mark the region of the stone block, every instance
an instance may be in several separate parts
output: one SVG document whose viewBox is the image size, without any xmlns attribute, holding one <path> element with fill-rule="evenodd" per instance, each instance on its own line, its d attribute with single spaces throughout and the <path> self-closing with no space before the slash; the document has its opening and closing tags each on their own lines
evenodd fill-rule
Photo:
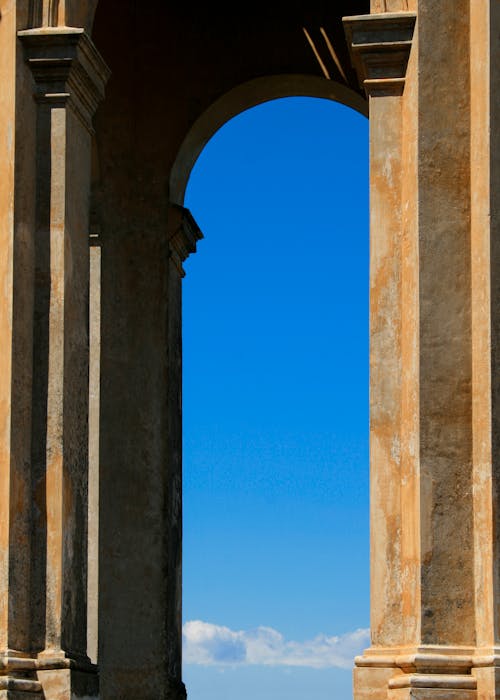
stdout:
<svg viewBox="0 0 500 700">
<path fill-rule="evenodd" d="M 356 667 L 353 672 L 353 695 L 355 700 L 387 700 L 388 684 L 389 680 L 394 677 L 397 670 L 393 667 Z"/>
<path fill-rule="evenodd" d="M 88 672 L 72 669 L 50 669 L 38 671 L 38 678 L 42 685 L 43 689 L 43 696 L 44 700 L 99 700 L 99 682 L 97 673 Z"/>
</svg>

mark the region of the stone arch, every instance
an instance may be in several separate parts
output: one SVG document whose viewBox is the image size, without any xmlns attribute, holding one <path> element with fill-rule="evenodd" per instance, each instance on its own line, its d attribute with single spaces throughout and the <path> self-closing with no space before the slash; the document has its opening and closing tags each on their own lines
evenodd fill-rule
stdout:
<svg viewBox="0 0 500 700">
<path fill-rule="evenodd" d="M 101 689 L 104 698 L 118 697 L 128 682 L 129 693 L 169 691 L 172 697 L 183 697 L 180 670 L 181 628 L 180 606 L 181 584 L 181 421 L 180 402 L 182 261 L 195 248 L 200 232 L 190 213 L 180 206 L 191 165 L 215 128 L 244 108 L 278 96 L 307 94 L 333 98 L 366 112 L 367 103 L 358 86 L 347 56 L 347 47 L 338 10 L 330 12 L 331 36 L 336 35 L 345 78 L 336 79 L 338 70 L 318 27 L 309 30 L 312 41 L 322 42 L 323 62 L 334 80 L 327 80 L 301 27 L 329 14 L 321 2 L 291 8 L 294 20 L 287 19 L 284 1 L 279 12 L 263 7 L 265 22 L 247 8 L 249 26 L 217 8 L 193 8 L 154 2 L 141 5 L 139 18 L 129 2 L 117 16 L 110 3 L 99 2 L 92 37 L 112 70 L 106 97 L 94 119 L 100 176 L 92 202 L 101 237 L 102 287 L 100 491 L 100 593 L 99 630 Z M 235 30 L 242 62 L 236 71 L 221 49 Z M 136 631 L 136 646 L 131 656 L 123 642 L 130 624 Z M 130 487 L 137 479 L 138 464 L 143 474 L 138 498 L 131 499 Z M 263 51 L 255 53 L 255 44 L 264 23 Z M 210 32 L 204 30 L 204 19 L 210 22 L 212 9 L 216 16 Z M 149 577 L 141 575 L 144 559 L 148 560 Z M 123 431 L 124 440 L 116 442 L 117 431 Z M 145 679 L 140 669 L 151 668 Z M 141 31 L 141 21 L 146 23 L 148 32 Z"/>
<path fill-rule="evenodd" d="M 270 100 L 287 97 L 315 97 L 333 100 L 350 107 L 368 117 L 368 101 L 356 91 L 342 83 L 315 76 L 295 74 L 297 75 L 274 75 L 254 79 L 234 88 L 210 105 L 191 127 L 180 147 L 170 173 L 169 188 L 171 201 L 176 204 L 183 205 L 186 186 L 193 166 L 204 147 L 213 135 L 229 120 L 245 110 Z"/>
<path fill-rule="evenodd" d="M 200 232 L 187 211 L 170 199 L 169 186 L 180 201 L 190 161 L 213 126 L 206 125 L 202 115 L 236 87 L 266 76 L 304 75 L 331 78 L 370 100 L 371 182 L 371 647 L 356 661 L 355 699 L 398 700 L 415 696 L 474 700 L 499 697 L 500 597 L 498 501 L 499 401 L 498 102 L 500 4 L 495 0 L 353 0 L 238 4 L 234 10 L 211 4 L 144 2 L 110 2 L 94 0 L 0 0 L 0 259 L 2 352 L 0 356 L 0 452 L 2 459 L 0 526 L 0 649 L 3 660 L 0 692 L 15 698 L 98 698 L 98 672 L 87 656 L 88 313 L 90 152 L 95 129 L 101 175 L 97 204 L 102 253 L 101 427 L 101 698 L 184 698 L 180 669 L 181 533 L 181 262 L 194 248 Z"/>
</svg>

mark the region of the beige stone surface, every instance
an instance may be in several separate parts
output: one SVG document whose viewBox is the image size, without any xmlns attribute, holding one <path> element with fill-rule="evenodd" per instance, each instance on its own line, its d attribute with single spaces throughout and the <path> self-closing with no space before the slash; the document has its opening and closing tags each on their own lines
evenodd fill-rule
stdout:
<svg viewBox="0 0 500 700">
<path fill-rule="evenodd" d="M 499 521 L 500 385 L 497 361 L 500 338 L 500 238 L 499 234 L 500 138 L 500 2 L 493 0 L 355 0 L 240 6 L 238 19 L 216 5 L 184 5 L 160 1 L 111 3 L 104 0 L 0 0 L 0 581 L 0 697 L 5 700 L 184 699 L 181 671 L 182 535 L 182 263 L 202 234 L 182 204 L 189 173 L 204 144 L 231 116 L 262 101 L 292 94 L 332 98 L 370 115 L 371 201 L 370 321 L 371 505 L 371 647 L 355 661 L 355 700 L 492 700 L 500 697 L 500 554 Z M 97 231 L 100 242 L 89 257 L 89 233 Z"/>
<path fill-rule="evenodd" d="M 398 12 L 411 11 L 415 9 L 415 0 L 371 0 L 371 13 Z"/>
<path fill-rule="evenodd" d="M 99 697 L 99 687 L 97 674 L 90 674 L 86 672 L 68 669 L 40 670 L 37 675 L 43 687 L 43 694 L 45 698 L 50 698 L 56 700 L 97 700 Z"/>
<path fill-rule="evenodd" d="M 386 666 L 364 666 L 358 665 L 353 672 L 353 693 L 355 700 L 379 700 L 387 698 L 389 681 L 396 676 L 404 672 L 396 668 L 394 664 Z"/>
</svg>

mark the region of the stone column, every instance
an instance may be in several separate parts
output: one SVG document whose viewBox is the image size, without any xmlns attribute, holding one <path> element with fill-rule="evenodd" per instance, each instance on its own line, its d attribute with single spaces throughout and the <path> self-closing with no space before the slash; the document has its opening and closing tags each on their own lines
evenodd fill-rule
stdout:
<svg viewBox="0 0 500 700">
<path fill-rule="evenodd" d="M 497 2 L 462 0 L 419 0 L 417 27 L 399 105 L 402 118 L 399 122 L 393 89 L 404 71 L 396 72 L 394 58 L 402 47 L 395 28 L 410 19 L 410 13 L 374 15 L 347 20 L 353 57 L 370 97 L 372 153 L 372 278 L 372 421 L 372 647 L 356 660 L 355 697 L 397 700 L 408 698 L 461 700 L 498 698 L 499 523 L 498 518 L 498 383 L 496 365 L 498 338 L 498 204 L 493 196 L 499 180 L 497 99 L 499 6 Z M 383 335 L 399 335 L 399 343 L 382 346 Z M 386 245 L 397 234 L 401 247 Z M 393 491 L 399 489 L 399 512 Z M 399 169 L 393 166 L 400 153 Z"/>
<path fill-rule="evenodd" d="M 18 33 L 34 78 L 37 107 L 36 144 L 35 284 L 34 297 L 32 475 L 33 490 L 31 647 L 37 654 L 37 674 L 47 700 L 68 700 L 75 696 L 98 697 L 97 668 L 90 664 L 87 654 L 87 518 L 88 477 L 88 307 L 89 285 L 89 204 L 92 116 L 104 90 L 109 71 L 83 30 L 64 27 L 27 30 Z"/>
<path fill-rule="evenodd" d="M 35 186 L 34 179 L 34 129 L 35 109 L 30 88 L 30 76 L 17 42 L 16 31 L 27 19 L 16 3 L 2 3 L 0 25 L 0 284 L 0 324 L 1 342 L 0 367 L 0 700 L 30 700 L 40 698 L 41 686 L 37 680 L 34 660 L 29 658 L 31 644 L 30 639 L 31 475 L 31 397 L 33 326 L 33 241 Z"/>
<path fill-rule="evenodd" d="M 175 583 L 171 588 L 167 607 L 168 651 L 169 665 L 168 676 L 172 686 L 171 694 L 165 695 L 171 700 L 184 700 L 186 691 L 181 680 L 182 654 L 182 279 L 185 275 L 182 264 L 190 254 L 196 252 L 196 243 L 204 236 L 187 208 L 171 203 L 168 213 L 168 234 L 169 256 L 168 291 L 169 312 L 167 329 L 168 337 L 168 417 L 169 459 L 171 514 L 169 524 L 170 528 L 168 547 L 169 579 Z"/>
<path fill-rule="evenodd" d="M 182 570 L 182 400 L 181 293 L 184 259 L 194 251 L 201 233 L 187 209 L 161 201 L 145 210 L 131 199 L 126 205 L 132 212 L 123 229 L 115 225 L 115 211 L 103 207 L 101 236 L 102 268 L 101 408 L 100 492 L 99 633 L 99 655 L 101 698 L 105 700 L 120 698 L 161 698 L 165 700 L 185 700 L 186 693 L 182 679 Z M 159 212 L 163 215 L 154 221 L 146 218 Z M 137 230 L 129 223 L 136 217 Z M 154 189 L 143 186 L 150 194 Z"/>
<path fill-rule="evenodd" d="M 414 597 L 418 591 L 414 589 L 403 594 L 406 563 L 405 549 L 411 546 L 407 539 L 414 505 L 404 502 L 411 498 L 402 486 L 401 471 L 408 469 L 407 485 L 411 482 L 410 466 L 403 459 L 403 353 L 407 350 L 403 330 L 403 212 L 402 208 L 404 159 L 403 140 L 403 92 L 416 16 L 412 13 L 384 14 L 345 18 L 344 23 L 353 61 L 370 100 L 370 159 L 371 165 L 370 234 L 370 443 L 371 575 L 371 624 L 372 646 L 357 662 L 354 678 L 354 693 L 356 700 L 387 698 L 388 681 L 398 672 L 388 650 L 401 643 L 413 612 L 408 610 L 409 596 Z"/>
</svg>

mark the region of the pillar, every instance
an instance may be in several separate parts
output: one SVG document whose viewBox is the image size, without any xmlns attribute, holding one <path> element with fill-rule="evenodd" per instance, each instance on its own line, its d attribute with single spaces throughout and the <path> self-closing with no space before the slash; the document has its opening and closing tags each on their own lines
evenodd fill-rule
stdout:
<svg viewBox="0 0 500 700">
<path fill-rule="evenodd" d="M 35 700 L 41 697 L 41 686 L 36 677 L 35 661 L 30 657 L 30 643 L 31 471 L 31 406 L 33 319 L 33 239 L 35 188 L 34 167 L 35 140 L 34 135 L 35 106 L 30 87 L 30 76 L 17 42 L 16 32 L 28 18 L 14 3 L 0 3 L 0 128 L 0 161 L 2 165 L 0 184 L 0 322 L 2 348 L 0 358 L 0 700 Z"/>
<path fill-rule="evenodd" d="M 163 201 L 158 198 L 156 207 L 143 208 L 131 196 L 126 205 L 131 213 L 123 223 L 116 221 L 116 211 L 106 206 L 101 209 L 101 280 L 102 284 L 100 497 L 99 628 L 98 652 L 102 700 L 130 697 L 152 700 L 185 700 L 186 692 L 182 679 L 182 408 L 181 286 L 184 274 L 182 263 L 194 251 L 201 232 L 187 209 L 169 203 L 163 211 Z M 106 187 L 119 187 L 120 181 L 107 180 Z M 147 186 L 143 189 L 150 195 L 155 190 Z"/>
<path fill-rule="evenodd" d="M 88 488 L 88 308 L 89 286 L 89 201 L 92 116 L 103 94 L 108 70 L 88 37 L 81 28 L 45 28 L 18 32 L 33 77 L 36 105 L 36 193 L 34 235 L 34 298 L 31 485 L 33 502 L 31 540 L 32 561 L 30 574 L 32 602 L 30 632 L 31 655 L 36 654 L 36 672 L 46 700 L 68 700 L 75 696 L 98 697 L 97 668 L 91 664 L 87 655 L 87 532 Z"/>
<path fill-rule="evenodd" d="M 386 12 L 345 20 L 353 60 L 370 99 L 371 141 L 371 418 L 372 646 L 355 662 L 355 700 L 401 700 L 409 698 L 460 700 L 498 698 L 498 465 L 498 381 L 496 367 L 498 327 L 498 263 L 495 187 L 498 183 L 498 130 L 495 88 L 497 83 L 499 3 L 462 0 L 419 0 L 415 5 L 417 21 L 413 41 L 406 30 L 415 19 L 411 12 Z M 409 65 L 399 61 L 406 50 Z"/>
<path fill-rule="evenodd" d="M 405 271 L 405 242 L 402 232 L 408 212 L 403 211 L 402 201 L 405 184 L 403 173 L 411 154 L 404 152 L 403 119 L 405 79 L 415 25 L 415 14 L 409 13 L 383 13 L 343 19 L 353 61 L 370 100 L 370 412 L 371 627 L 372 647 L 358 660 L 354 675 L 354 693 L 356 700 L 386 699 L 389 680 L 400 672 L 394 661 L 394 652 L 408 633 L 407 628 L 415 627 L 414 603 L 418 593 L 418 579 L 408 565 L 407 550 L 414 545 L 409 539 L 413 530 L 414 506 L 413 499 L 413 465 L 404 456 L 407 437 L 402 430 L 406 408 L 403 399 L 405 381 L 411 365 L 411 351 L 405 331 L 407 317 L 403 308 L 405 294 L 412 294 L 402 282 Z M 401 476 L 403 469 L 408 473 L 403 483 Z M 404 582 L 411 583 L 403 595 Z"/>
</svg>

